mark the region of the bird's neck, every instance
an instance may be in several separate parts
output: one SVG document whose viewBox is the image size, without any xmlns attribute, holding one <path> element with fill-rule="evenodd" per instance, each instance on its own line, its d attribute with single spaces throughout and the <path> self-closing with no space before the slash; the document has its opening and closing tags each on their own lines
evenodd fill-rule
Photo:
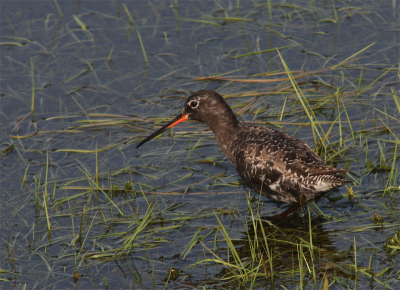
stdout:
<svg viewBox="0 0 400 290">
<path fill-rule="evenodd" d="M 209 117 L 206 121 L 206 123 L 213 132 L 220 147 L 224 154 L 230 159 L 232 158 L 232 149 L 233 142 L 237 139 L 237 135 L 239 131 L 240 122 L 239 122 L 234 114 L 230 108 L 228 110 L 218 115 L 213 115 Z"/>
</svg>

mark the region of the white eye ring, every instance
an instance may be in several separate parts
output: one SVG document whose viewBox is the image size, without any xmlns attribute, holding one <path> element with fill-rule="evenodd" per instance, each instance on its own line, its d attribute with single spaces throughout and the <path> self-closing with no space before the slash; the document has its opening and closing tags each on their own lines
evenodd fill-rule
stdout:
<svg viewBox="0 0 400 290">
<path fill-rule="evenodd" d="M 199 103 L 199 102 L 193 100 L 193 101 L 190 102 L 189 105 L 191 108 L 197 108 Z"/>
</svg>

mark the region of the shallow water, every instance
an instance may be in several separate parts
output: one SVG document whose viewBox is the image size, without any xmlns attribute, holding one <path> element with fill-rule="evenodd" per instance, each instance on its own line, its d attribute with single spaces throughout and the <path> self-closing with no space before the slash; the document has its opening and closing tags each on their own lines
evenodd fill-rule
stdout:
<svg viewBox="0 0 400 290">
<path fill-rule="evenodd" d="M 2 277 L 6 288 L 135 288 L 255 287 L 260 288 L 283 285 L 289 289 L 321 287 L 327 274 L 331 289 L 354 288 L 398 288 L 400 276 L 399 244 L 393 238 L 400 231 L 399 202 L 399 108 L 395 101 L 399 94 L 399 3 L 366 1 L 272 3 L 270 12 L 267 3 L 251 2 L 206 2 L 201 1 L 155 2 L 140 1 L 133 3 L 113 1 L 79 2 L 55 1 L 1 1 L 1 150 L 1 269 L 8 271 Z M 305 248 L 304 260 L 298 258 L 299 244 L 309 240 L 308 216 L 295 217 L 287 223 L 264 227 L 274 256 L 274 280 L 261 276 L 252 282 L 239 279 L 224 280 L 229 271 L 215 261 L 195 264 L 202 260 L 215 258 L 211 250 L 224 261 L 232 261 L 221 228 L 223 224 L 244 262 L 252 259 L 246 230 L 253 229 L 249 207 L 263 218 L 281 212 L 285 206 L 261 197 L 239 184 L 237 174 L 218 147 L 212 134 L 205 125 L 193 122 L 183 123 L 137 150 L 136 144 L 180 111 L 186 97 L 199 89 L 213 89 L 224 95 L 243 121 L 266 124 L 300 138 L 315 147 L 310 121 L 289 81 L 275 47 L 279 50 L 293 74 L 318 71 L 298 79 L 302 91 L 321 125 L 317 127 L 322 136 L 330 130 L 326 150 L 319 149 L 319 154 L 332 166 L 352 169 L 354 201 L 350 203 L 346 186 L 331 192 L 317 202 L 317 207 L 326 216 L 323 220 L 312 213 L 312 237 L 319 250 L 313 261 Z M 304 276 L 299 269 L 303 260 L 316 268 L 316 279 L 306 267 Z M 127 252 L 118 252 L 124 241 L 136 234 L 136 238 Z M 197 78 L 218 75 L 237 78 L 243 81 L 202 79 Z M 205 239 L 184 250 L 196 233 Z M 242 79 L 276 79 L 271 82 L 246 82 Z M 374 212 L 383 217 L 383 223 L 374 221 Z M 34 87 L 34 117 L 30 112 Z M 73 278 L 75 271 L 82 276 L 75 282 Z M 102 190 L 96 190 L 96 174 Z M 262 76 L 269 73 L 282 73 L 275 76 Z M 356 276 L 354 256 L 359 269 Z M 134 22 L 130 23 L 126 8 Z"/>
</svg>

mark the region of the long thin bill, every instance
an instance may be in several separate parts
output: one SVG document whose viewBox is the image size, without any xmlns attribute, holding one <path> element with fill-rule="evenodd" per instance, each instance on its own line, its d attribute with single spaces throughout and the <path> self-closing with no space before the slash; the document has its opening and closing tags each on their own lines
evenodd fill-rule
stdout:
<svg viewBox="0 0 400 290">
<path fill-rule="evenodd" d="M 136 148 L 138 148 L 155 137 L 161 134 L 165 131 L 186 120 L 187 120 L 188 114 L 179 114 L 178 116 L 158 130 L 147 137 L 138 144 Z"/>
</svg>

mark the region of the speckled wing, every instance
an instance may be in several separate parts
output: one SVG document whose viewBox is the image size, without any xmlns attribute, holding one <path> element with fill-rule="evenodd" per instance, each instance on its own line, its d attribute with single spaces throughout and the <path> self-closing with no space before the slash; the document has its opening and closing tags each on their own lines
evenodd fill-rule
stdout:
<svg viewBox="0 0 400 290">
<path fill-rule="evenodd" d="M 342 177 L 337 177 L 337 181 L 332 179 L 333 175 L 336 179 L 336 173 L 346 172 L 346 170 L 332 168 L 326 165 L 319 157 L 305 142 L 281 132 L 270 128 L 258 126 L 247 126 L 242 136 L 237 142 L 235 156 L 232 163 L 244 181 L 255 191 L 262 191 L 266 195 L 275 199 L 291 203 L 294 202 L 293 198 L 297 198 L 302 192 L 308 189 L 303 187 L 308 183 L 312 185 L 314 176 L 319 176 L 319 180 L 324 176 L 329 176 L 334 182 L 345 181 Z M 270 193 L 265 193 L 266 188 L 272 184 L 280 186 L 283 191 L 290 193 L 293 197 L 287 196 L 289 200 L 285 200 Z"/>
</svg>

